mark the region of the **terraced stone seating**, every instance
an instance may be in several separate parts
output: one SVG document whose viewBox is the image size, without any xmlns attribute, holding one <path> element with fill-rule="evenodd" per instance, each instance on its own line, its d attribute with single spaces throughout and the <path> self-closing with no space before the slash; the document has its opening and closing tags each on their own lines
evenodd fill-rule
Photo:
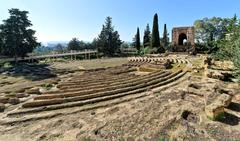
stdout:
<svg viewBox="0 0 240 141">
<path fill-rule="evenodd" d="M 156 71 L 161 70 L 163 70 L 168 68 L 172 65 L 171 64 L 170 60 L 165 60 L 161 61 L 157 60 L 152 60 L 151 62 L 143 65 L 139 66 L 139 71 L 148 72 Z"/>
<path fill-rule="evenodd" d="M 38 112 L 48 110 L 52 110 L 70 107 L 78 106 L 82 106 L 87 104 L 91 104 L 105 101 L 109 101 L 123 97 L 135 95 L 147 92 L 152 89 L 160 87 L 168 84 L 175 81 L 187 73 L 180 70 L 176 72 L 164 71 L 155 71 L 149 74 L 141 76 L 137 76 L 130 72 L 136 71 L 136 68 L 127 66 L 122 66 L 120 67 L 110 68 L 108 69 L 94 70 L 84 73 L 85 74 L 75 76 L 67 81 L 63 81 L 58 84 L 58 89 L 60 90 L 49 92 L 44 93 L 41 95 L 37 96 L 31 101 L 26 102 L 22 104 L 22 108 L 9 114 L 9 115 L 29 113 Z M 151 62 L 151 59 L 144 59 L 138 58 L 139 61 L 146 62 Z"/>
<path fill-rule="evenodd" d="M 169 61 L 172 63 L 181 64 L 188 64 L 190 63 L 187 59 L 183 58 L 167 57 L 132 57 L 128 58 L 129 63 L 125 65 L 128 66 L 134 66 L 139 67 L 139 66 L 153 62 L 163 62 L 168 60 Z"/>
</svg>

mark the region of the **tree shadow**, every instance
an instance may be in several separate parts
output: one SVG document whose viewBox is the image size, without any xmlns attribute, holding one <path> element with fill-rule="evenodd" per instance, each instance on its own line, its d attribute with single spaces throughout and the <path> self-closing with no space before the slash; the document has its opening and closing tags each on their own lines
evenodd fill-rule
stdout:
<svg viewBox="0 0 240 141">
<path fill-rule="evenodd" d="M 218 121 L 232 126 L 235 126 L 239 124 L 240 118 L 232 114 L 228 113 L 225 112 L 224 115 L 224 117 L 220 119 L 218 119 Z"/>
<path fill-rule="evenodd" d="M 3 69 L 1 73 L 9 76 L 16 77 L 21 76 L 25 78 L 26 79 L 33 81 L 37 81 L 46 79 L 56 77 L 56 74 L 47 66 L 50 66 L 46 64 L 32 63 L 27 63 L 22 62 L 15 64 L 11 64 L 11 67 L 5 68 Z"/>
<path fill-rule="evenodd" d="M 239 103 L 231 102 L 229 106 L 227 108 L 231 110 L 236 112 L 240 112 L 240 104 Z"/>
</svg>

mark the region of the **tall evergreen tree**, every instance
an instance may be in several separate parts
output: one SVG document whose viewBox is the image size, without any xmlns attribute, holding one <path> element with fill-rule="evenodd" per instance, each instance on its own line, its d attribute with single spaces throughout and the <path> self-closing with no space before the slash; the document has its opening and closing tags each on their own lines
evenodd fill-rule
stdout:
<svg viewBox="0 0 240 141">
<path fill-rule="evenodd" d="M 114 27 L 112 25 L 112 19 L 111 17 L 107 17 L 104 25 L 102 26 L 102 30 L 99 35 L 97 39 L 96 38 L 96 43 L 98 48 L 98 52 L 99 52 L 106 56 L 113 56 L 118 53 L 120 52 L 120 47 L 122 43 L 121 39 L 120 41 L 120 36 L 118 32 L 119 31 L 114 31 Z"/>
<path fill-rule="evenodd" d="M 152 43 L 151 41 L 152 45 L 151 44 L 152 48 L 157 48 L 158 50 L 158 52 L 163 53 L 164 52 L 164 48 L 162 47 L 160 47 L 160 37 L 159 32 L 158 21 L 158 17 L 157 12 L 154 16 L 153 24 L 152 35 Z"/>
<path fill-rule="evenodd" d="M 169 40 L 167 30 L 167 26 L 168 25 L 164 24 L 164 29 L 162 41 L 164 49 L 165 48 L 167 48 L 169 44 Z"/>
<path fill-rule="evenodd" d="M 160 38 L 159 34 L 158 21 L 158 17 L 157 12 L 154 16 L 153 22 L 152 35 L 152 43 L 151 41 L 152 45 L 153 49 L 155 47 L 160 47 Z"/>
<path fill-rule="evenodd" d="M 40 45 L 41 44 L 37 42 L 37 38 L 35 36 L 34 38 L 35 31 L 31 29 L 28 28 L 32 26 L 30 19 L 29 21 L 27 14 L 30 12 L 26 11 L 21 11 L 18 9 L 10 9 L 9 12 L 10 16 L 8 19 L 4 20 L 2 25 L 0 25 L 0 33 L 2 45 L 1 49 L 3 54 L 9 56 L 14 57 L 16 61 L 17 57 L 25 57 L 27 53 L 29 53 L 33 51 L 36 47 Z"/>
<path fill-rule="evenodd" d="M 102 27 L 102 29 L 99 35 L 98 34 L 98 39 L 97 37 L 95 41 L 97 49 L 99 53 L 103 53 L 103 55 L 106 55 L 107 53 L 107 48 L 108 50 L 107 46 L 108 48 L 107 43 L 107 38 L 105 34 L 105 31 L 106 29 L 104 24 Z"/>
<path fill-rule="evenodd" d="M 68 44 L 68 50 L 80 50 L 80 42 L 77 38 L 73 38 Z"/>
<path fill-rule="evenodd" d="M 140 51 L 141 44 L 140 41 L 140 33 L 139 28 L 137 28 L 136 41 L 136 46 L 135 46 L 138 51 Z"/>
<path fill-rule="evenodd" d="M 144 32 L 143 46 L 145 47 L 149 47 L 151 42 L 151 34 L 149 25 L 148 23 Z"/>
</svg>

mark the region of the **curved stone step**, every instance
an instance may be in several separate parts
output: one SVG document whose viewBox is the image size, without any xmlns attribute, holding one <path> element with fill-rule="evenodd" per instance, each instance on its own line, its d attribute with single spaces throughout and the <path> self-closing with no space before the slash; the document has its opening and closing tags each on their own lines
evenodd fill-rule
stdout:
<svg viewBox="0 0 240 141">
<path fill-rule="evenodd" d="M 67 98 L 60 98 L 49 100 L 45 100 L 29 102 L 23 104 L 22 106 L 23 108 L 36 107 L 49 105 L 53 105 L 62 103 L 78 101 L 84 100 L 91 99 L 98 97 L 102 97 L 106 96 L 113 95 L 120 93 L 129 93 L 133 91 L 138 91 L 144 90 L 151 89 L 155 87 L 161 86 L 172 81 L 170 80 L 173 78 L 182 72 L 183 71 L 178 71 L 178 72 L 171 74 L 166 77 L 154 80 L 140 84 L 126 87 L 110 91 L 105 92 L 101 92 L 87 95 L 73 97 Z"/>
<path fill-rule="evenodd" d="M 129 78 L 129 77 L 133 78 L 136 76 L 133 74 L 126 75 L 126 74 L 122 76 L 116 76 L 112 77 L 112 76 L 97 78 L 99 77 L 92 78 L 91 80 L 81 80 L 73 82 L 62 82 L 56 86 L 58 87 L 56 88 L 61 88 L 59 89 L 63 88 L 61 89 L 68 88 L 70 86 L 78 84 L 79 86 L 79 84 L 84 85 L 86 84 L 87 85 L 93 84 L 101 82 L 111 81 L 116 80 Z"/>
<path fill-rule="evenodd" d="M 60 109 L 73 107 L 87 105 L 87 104 L 91 104 L 100 102 L 104 102 L 105 106 L 107 105 L 112 102 L 108 102 L 107 104 L 103 101 L 115 100 L 116 99 L 117 103 L 121 103 L 122 102 L 121 99 L 117 99 L 118 98 L 126 96 L 132 93 L 123 93 L 125 94 L 121 94 L 109 96 L 97 98 L 84 101 L 80 101 L 68 103 L 61 104 L 57 105 L 53 105 L 41 107 L 26 109 L 20 109 L 17 111 L 12 112 L 8 113 L 8 116 L 22 115 L 31 113 L 35 113 L 44 111 L 48 111 Z M 180 78 L 186 74 L 186 72 L 182 72 L 171 79 L 176 80 Z M 100 108 L 97 106 L 96 108 L 96 104 L 90 109 Z M 159 86 L 164 86 L 164 83 L 160 83 Z M 172 82 L 170 79 L 168 82 Z M 116 104 L 115 102 L 114 104 Z"/>
<path fill-rule="evenodd" d="M 96 89 L 91 90 L 81 91 L 78 90 L 74 92 L 70 92 L 58 94 L 51 94 L 38 96 L 33 99 L 35 100 L 40 100 L 49 99 L 60 98 L 64 98 L 78 96 L 87 95 L 95 93 L 104 91 L 108 91 L 123 88 L 133 86 L 150 81 L 153 79 L 158 79 L 166 77 L 172 73 L 167 72 L 159 75 L 158 76 L 148 77 L 144 79 L 134 80 L 128 81 L 117 83 L 116 83 L 107 87 L 104 87 Z"/>
<path fill-rule="evenodd" d="M 58 94 L 60 92 L 67 92 L 82 91 L 92 89 L 102 88 L 108 86 L 112 86 L 116 85 L 125 84 L 127 82 L 133 82 L 137 81 L 151 77 L 153 77 L 163 74 L 161 73 L 165 73 L 164 71 L 160 71 L 160 72 L 153 73 L 146 75 L 137 77 L 135 76 L 136 77 L 131 77 L 127 78 L 110 81 L 96 82 L 96 84 L 92 85 L 94 84 L 89 84 L 87 87 L 85 84 L 84 88 L 82 85 L 76 84 L 75 86 L 71 87 L 69 87 L 66 89 L 61 90 L 49 93 L 46 93 L 43 95 L 48 94 Z"/>
</svg>

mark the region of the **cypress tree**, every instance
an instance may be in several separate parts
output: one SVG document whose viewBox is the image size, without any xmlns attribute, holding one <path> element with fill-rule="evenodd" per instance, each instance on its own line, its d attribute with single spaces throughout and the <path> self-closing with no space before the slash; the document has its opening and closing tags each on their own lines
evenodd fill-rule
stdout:
<svg viewBox="0 0 240 141">
<path fill-rule="evenodd" d="M 153 22 L 152 37 L 152 48 L 156 47 L 160 47 L 160 39 L 158 25 L 158 15 L 156 14 L 155 13 Z"/>
<path fill-rule="evenodd" d="M 157 48 L 158 50 L 158 52 L 163 53 L 164 53 L 164 48 L 162 47 L 160 47 L 160 38 L 159 34 L 158 21 L 158 17 L 157 12 L 154 16 L 153 24 L 152 35 L 152 48 Z"/>
<path fill-rule="evenodd" d="M 144 48 L 147 47 L 151 46 L 150 45 L 151 39 L 151 34 L 149 25 L 148 23 L 144 32 L 144 36 L 143 41 Z"/>
<path fill-rule="evenodd" d="M 136 48 L 139 52 L 140 50 L 140 45 L 141 47 L 140 40 L 140 35 L 139 28 L 137 28 L 136 41 Z"/>
<path fill-rule="evenodd" d="M 167 27 L 165 23 L 164 25 L 164 29 L 162 43 L 163 41 L 163 46 L 165 49 L 168 45 L 168 38 Z"/>
</svg>

